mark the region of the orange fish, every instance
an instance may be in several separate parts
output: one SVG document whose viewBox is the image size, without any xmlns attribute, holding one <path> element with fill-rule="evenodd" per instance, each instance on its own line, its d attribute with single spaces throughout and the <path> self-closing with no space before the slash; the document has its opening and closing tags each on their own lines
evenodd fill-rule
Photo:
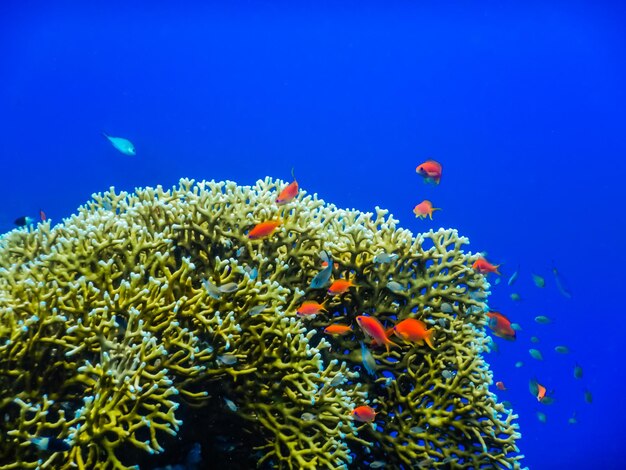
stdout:
<svg viewBox="0 0 626 470">
<path fill-rule="evenodd" d="M 47 220 L 47 217 L 45 213 L 42 209 L 39 210 L 40 219 L 43 223 L 44 222 Z"/>
<path fill-rule="evenodd" d="M 384 328 L 380 322 L 376 318 L 369 316 L 362 315 L 356 317 L 357 322 L 363 331 L 365 333 L 372 338 L 375 343 L 380 346 L 384 344 L 389 353 L 389 346 L 397 346 L 397 344 L 393 343 L 388 337 Z"/>
<path fill-rule="evenodd" d="M 333 325 L 330 325 L 324 329 L 324 333 L 332 335 L 335 335 L 342 336 L 352 332 L 352 327 L 347 325 L 335 324 L 331 324 Z"/>
<path fill-rule="evenodd" d="M 531 379 L 529 383 L 529 389 L 532 395 L 536 397 L 539 402 L 546 401 L 548 404 L 548 397 L 546 397 L 547 390 L 544 386 L 538 383 L 536 379 Z"/>
<path fill-rule="evenodd" d="M 279 195 L 275 202 L 279 205 L 282 205 L 292 201 L 297 195 L 299 188 L 298 184 L 293 173 L 293 168 L 292 171 L 292 176 L 295 180 L 282 190 Z"/>
<path fill-rule="evenodd" d="M 252 228 L 248 234 L 248 238 L 252 240 L 256 240 L 270 236 L 276 229 L 276 228 L 282 224 L 282 221 L 278 220 L 272 220 L 259 223 Z"/>
<path fill-rule="evenodd" d="M 351 413 L 352 416 L 355 421 L 366 422 L 373 422 L 377 413 L 376 413 L 372 407 L 366 405 L 362 405 L 354 409 Z"/>
<path fill-rule="evenodd" d="M 503 391 L 507 390 L 503 382 L 501 381 L 497 381 L 495 385 L 499 390 Z"/>
<path fill-rule="evenodd" d="M 351 281 L 343 279 L 339 279 L 334 281 L 331 285 L 328 290 L 328 294 L 333 296 L 342 294 L 348 291 L 349 288 L 355 286 Z"/>
<path fill-rule="evenodd" d="M 326 312 L 324 305 L 319 303 L 315 301 L 304 301 L 297 310 L 297 315 L 300 316 L 316 315 L 322 312 Z"/>
<path fill-rule="evenodd" d="M 439 184 L 441 179 L 442 173 L 442 165 L 436 161 L 432 160 L 428 160 L 421 164 L 416 167 L 416 172 L 424 177 L 425 181 L 430 183 Z"/>
<path fill-rule="evenodd" d="M 497 268 L 501 265 L 494 265 L 490 263 L 484 258 L 481 257 L 472 264 L 472 268 L 482 274 L 491 273 L 501 275 Z"/>
<path fill-rule="evenodd" d="M 419 320 L 411 318 L 403 320 L 394 326 L 392 330 L 394 334 L 403 340 L 413 342 L 420 344 L 426 343 L 431 349 L 435 349 L 433 342 L 433 337 L 434 329 L 427 329 L 427 325 L 423 322 Z"/>
<path fill-rule="evenodd" d="M 442 209 L 438 208 L 434 208 L 430 200 L 425 200 L 418 204 L 414 207 L 413 211 L 416 217 L 421 218 L 426 218 L 426 216 L 429 216 L 431 220 L 433 219 L 432 215 L 434 211 Z"/>
<path fill-rule="evenodd" d="M 516 340 L 516 331 L 511 327 L 511 323 L 505 316 L 498 312 L 489 312 L 485 315 L 489 318 L 488 325 L 496 336 L 509 340 Z"/>
</svg>

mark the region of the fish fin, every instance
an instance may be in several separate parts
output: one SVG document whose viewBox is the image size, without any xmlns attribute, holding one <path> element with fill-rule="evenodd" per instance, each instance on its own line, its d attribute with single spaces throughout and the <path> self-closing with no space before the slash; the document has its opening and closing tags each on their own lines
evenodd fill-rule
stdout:
<svg viewBox="0 0 626 470">
<path fill-rule="evenodd" d="M 393 327 L 385 331 L 385 335 L 388 337 L 390 337 L 393 333 L 394 335 L 395 329 L 395 327 Z"/>
<path fill-rule="evenodd" d="M 436 349 L 434 345 L 434 329 L 429 329 L 431 330 L 427 330 L 425 336 L 424 335 L 424 340 L 429 347 L 434 350 Z"/>
<path fill-rule="evenodd" d="M 494 273 L 498 275 L 502 275 L 501 274 L 498 268 L 502 265 L 495 265 L 494 268 L 495 268 Z"/>
</svg>

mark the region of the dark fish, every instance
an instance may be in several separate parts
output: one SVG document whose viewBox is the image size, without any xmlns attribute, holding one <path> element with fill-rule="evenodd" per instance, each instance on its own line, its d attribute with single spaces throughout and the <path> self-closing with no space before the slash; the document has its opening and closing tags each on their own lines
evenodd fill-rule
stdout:
<svg viewBox="0 0 626 470">
<path fill-rule="evenodd" d="M 23 216 L 16 219 L 15 219 L 14 223 L 16 226 L 23 227 L 28 225 L 32 225 L 34 223 L 34 219 L 30 217 L 26 216 Z"/>
<path fill-rule="evenodd" d="M 560 275 L 556 267 L 554 265 L 552 269 L 552 270 L 557 288 L 561 294 L 562 295 L 567 298 L 570 299 L 572 296 L 571 292 L 568 290 L 564 283 L 563 279 Z"/>
<path fill-rule="evenodd" d="M 64 440 L 53 437 L 36 437 L 30 439 L 31 443 L 39 449 L 43 451 L 54 452 L 63 452 L 69 450 L 71 446 Z"/>
</svg>

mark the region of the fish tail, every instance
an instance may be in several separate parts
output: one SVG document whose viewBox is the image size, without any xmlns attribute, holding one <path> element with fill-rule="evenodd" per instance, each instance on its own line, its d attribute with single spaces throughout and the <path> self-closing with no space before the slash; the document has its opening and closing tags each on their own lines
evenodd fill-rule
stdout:
<svg viewBox="0 0 626 470">
<path fill-rule="evenodd" d="M 427 330 L 425 335 L 424 340 L 429 347 L 434 350 L 436 349 L 434 345 L 434 329 L 429 329 L 431 330 Z"/>
<path fill-rule="evenodd" d="M 494 273 L 498 275 L 502 275 L 501 274 L 498 268 L 501 266 L 499 265 L 495 265 L 494 268 L 495 268 Z"/>
<path fill-rule="evenodd" d="M 109 137 L 109 135 L 105 134 L 107 133 L 103 131 L 101 132 L 104 137 L 108 139 Z"/>
</svg>

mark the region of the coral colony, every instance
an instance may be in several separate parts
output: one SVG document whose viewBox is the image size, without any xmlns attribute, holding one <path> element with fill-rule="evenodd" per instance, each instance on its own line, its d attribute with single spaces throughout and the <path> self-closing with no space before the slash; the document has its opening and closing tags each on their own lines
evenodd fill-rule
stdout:
<svg viewBox="0 0 626 470">
<path fill-rule="evenodd" d="M 489 390 L 493 377 L 483 357 L 490 344 L 485 332 L 488 289 L 486 278 L 471 266 L 479 257 L 462 251 L 468 240 L 449 229 L 414 236 L 378 207 L 375 214 L 340 209 L 302 191 L 277 204 L 276 197 L 286 183 L 268 178 L 249 188 L 234 183 L 181 180 L 178 187 L 165 192 L 161 187 L 97 194 L 73 216 L 52 228 L 49 221 L 12 231 L 0 239 L 0 469 L 114 469 L 136 468 L 136 453 L 161 454 L 166 440 L 191 426 L 203 433 L 221 433 L 210 421 L 194 422 L 194 414 L 181 415 L 183 409 L 209 407 L 241 422 L 241 428 L 256 441 L 244 454 L 262 468 L 329 469 L 387 465 L 391 468 L 432 468 L 449 464 L 471 467 L 520 468 L 517 419 Z M 412 318 L 419 331 L 433 330 L 430 345 L 393 332 L 395 324 Z M 387 330 L 393 344 L 378 345 L 356 321 L 359 316 L 374 317 L 369 323 Z M 337 280 L 349 281 L 344 289 L 329 296 L 329 287 Z M 297 314 L 304 302 L 322 306 L 311 314 Z M 274 225 L 248 236 L 257 225 L 269 221 Z"/>
</svg>

